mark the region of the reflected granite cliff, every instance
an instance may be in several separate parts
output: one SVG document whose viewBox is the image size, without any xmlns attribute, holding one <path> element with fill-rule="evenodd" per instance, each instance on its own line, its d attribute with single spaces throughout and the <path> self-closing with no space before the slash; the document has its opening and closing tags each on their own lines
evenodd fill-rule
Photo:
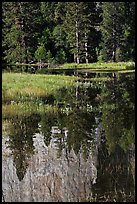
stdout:
<svg viewBox="0 0 137 204">
<path fill-rule="evenodd" d="M 58 112 L 44 112 L 39 115 L 35 114 L 30 115 L 4 119 L 8 121 L 8 135 L 3 136 L 2 169 L 2 179 L 3 201 L 10 202 L 83 202 L 89 201 L 102 202 L 106 201 L 115 202 L 130 202 L 134 201 L 135 191 L 135 137 L 134 82 L 134 77 L 130 76 L 122 76 L 111 81 L 103 82 L 80 83 L 73 89 L 67 89 L 65 88 L 57 93 L 54 103 L 58 108 Z"/>
</svg>

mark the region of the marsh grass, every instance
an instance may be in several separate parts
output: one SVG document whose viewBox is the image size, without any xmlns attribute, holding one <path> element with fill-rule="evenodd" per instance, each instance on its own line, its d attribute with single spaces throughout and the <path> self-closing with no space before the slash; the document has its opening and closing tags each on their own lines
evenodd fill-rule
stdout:
<svg viewBox="0 0 137 204">
<path fill-rule="evenodd" d="M 52 106 L 47 104 L 45 105 L 38 105 L 35 103 L 29 102 L 24 102 L 26 103 L 9 104 L 4 104 L 2 107 L 2 117 L 5 121 L 5 119 L 9 119 L 15 117 L 29 116 L 33 114 L 41 114 L 39 115 L 46 113 L 54 113 L 58 112 L 58 107 L 56 106 Z"/>
<path fill-rule="evenodd" d="M 58 67 L 58 68 L 65 69 L 72 69 L 76 68 L 77 69 L 82 68 L 95 69 L 110 70 L 114 70 L 112 69 L 116 70 L 127 69 L 132 69 L 130 68 L 134 69 L 135 67 L 135 62 L 110 62 L 102 63 L 96 62 L 98 63 L 91 63 L 87 64 L 83 63 L 83 64 L 70 63 L 66 63 Z"/>
<path fill-rule="evenodd" d="M 77 78 L 77 77 L 70 76 L 52 75 L 42 75 L 36 74 L 38 75 L 19 73 L 3 73 L 2 78 L 2 102 L 4 103 L 12 101 L 16 102 L 25 101 L 31 101 L 35 100 L 37 101 L 45 97 L 45 98 L 49 96 L 50 95 L 54 95 L 58 90 L 59 89 L 63 87 L 69 87 L 73 86 L 74 82 Z"/>
<path fill-rule="evenodd" d="M 15 117 L 19 117 L 24 115 L 28 116 L 34 113 L 42 114 L 45 112 L 54 112 L 58 111 L 58 107 L 54 104 L 54 100 L 56 101 L 56 96 L 57 98 L 59 90 L 70 89 L 74 86 L 75 82 L 78 78 L 78 77 L 69 76 L 51 75 L 37 75 L 21 73 L 3 73 L 2 78 L 2 103 L 3 101 L 2 110 L 2 115 L 3 119 Z M 52 100 L 53 102 L 50 106 L 50 100 Z"/>
<path fill-rule="evenodd" d="M 10 134 L 10 130 L 12 127 L 11 123 L 10 122 L 10 121 L 5 119 L 5 120 L 2 121 L 2 135 L 5 137 L 9 135 Z"/>
<path fill-rule="evenodd" d="M 96 82 L 112 80 L 112 78 L 110 77 L 104 77 L 86 78 L 82 79 L 79 77 L 74 76 L 54 75 L 29 74 L 23 73 L 3 73 L 2 76 L 2 114 L 3 118 L 12 117 L 16 115 L 20 116 L 35 113 L 41 113 L 47 111 L 53 111 L 51 110 L 57 111 L 56 103 L 58 99 L 58 95 L 60 91 L 64 94 L 66 93 L 66 89 L 69 96 L 70 98 L 71 96 L 70 92 L 72 88 L 74 88 L 78 85 L 78 81 L 83 83 L 83 79 L 85 83 L 86 82 L 91 81 L 96 81 Z M 125 72 L 119 72 L 122 73 L 132 73 L 132 70 L 125 70 Z"/>
<path fill-rule="evenodd" d="M 96 78 L 92 78 L 84 79 L 88 81 L 88 80 L 93 81 L 109 81 L 114 80 L 112 78 L 108 77 L 94 77 Z"/>
<path fill-rule="evenodd" d="M 135 73 L 135 69 L 133 70 L 129 70 L 131 69 L 127 70 L 119 70 L 118 73 Z"/>
</svg>

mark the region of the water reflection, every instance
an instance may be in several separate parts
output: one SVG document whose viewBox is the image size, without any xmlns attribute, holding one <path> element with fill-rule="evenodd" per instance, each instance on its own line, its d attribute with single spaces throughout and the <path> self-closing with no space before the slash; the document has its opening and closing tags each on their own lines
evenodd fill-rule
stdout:
<svg viewBox="0 0 137 204">
<path fill-rule="evenodd" d="M 34 114 L 34 115 L 29 116 L 29 117 L 15 118 L 10 119 L 11 126 L 8 143 L 8 147 L 11 151 L 11 153 L 13 160 L 14 165 L 16 168 L 16 172 L 19 180 L 20 182 L 23 178 L 26 172 L 26 171 L 29 161 L 30 156 L 34 153 L 33 139 L 33 135 L 38 131 L 38 123 L 40 119 L 40 117 L 39 116 Z"/>
<path fill-rule="evenodd" d="M 75 202 L 88 201 L 102 202 L 103 201 L 134 201 L 135 158 L 134 135 L 135 124 L 134 115 L 134 77 L 122 76 L 119 80 L 116 78 L 110 82 L 95 82 L 91 84 L 87 83 L 79 84 L 73 89 L 64 88 L 58 91 L 56 98 L 56 104 L 59 108 L 59 112 L 45 112 L 40 115 L 34 114 L 27 116 L 11 118 L 7 118 L 9 125 L 8 137 L 3 137 L 3 194 L 5 201 L 10 202 L 22 201 L 37 202 L 51 202 L 58 201 L 67 202 L 71 201 Z"/>
<path fill-rule="evenodd" d="M 101 103 L 100 108 L 102 111 L 102 123 L 105 134 L 105 140 L 101 144 L 98 149 L 98 173 L 97 182 L 94 188 L 94 194 L 96 202 L 100 202 L 108 200 L 111 201 L 124 202 L 130 202 L 134 200 L 134 191 L 135 177 L 134 179 L 135 171 L 135 148 L 134 144 L 135 138 L 135 121 L 134 98 L 135 95 L 134 90 L 134 79 L 128 76 L 122 77 L 120 83 L 115 79 L 111 83 L 107 82 L 102 90 L 101 95 Z"/>
<path fill-rule="evenodd" d="M 134 189 L 134 178 L 135 172 L 132 171 L 132 169 L 135 165 L 134 162 L 130 163 L 131 159 L 129 159 L 129 157 L 128 152 L 125 153 L 123 149 L 117 144 L 115 148 L 111 154 L 108 154 L 107 145 L 104 143 L 99 147 L 98 152 L 98 165 L 97 170 L 98 174 L 97 177 L 97 181 L 96 183 L 92 189 L 93 190 L 93 194 L 92 201 L 101 202 L 107 201 L 114 202 L 133 202 L 135 194 Z M 135 157 L 134 153 L 132 156 Z M 133 146 L 133 150 L 134 152 L 134 148 Z"/>
</svg>

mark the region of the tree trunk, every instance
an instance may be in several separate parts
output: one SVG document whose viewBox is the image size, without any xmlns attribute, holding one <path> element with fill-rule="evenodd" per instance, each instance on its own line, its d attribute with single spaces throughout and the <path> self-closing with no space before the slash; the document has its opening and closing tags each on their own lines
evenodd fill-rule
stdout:
<svg viewBox="0 0 137 204">
<path fill-rule="evenodd" d="M 112 61 L 115 62 L 116 60 L 116 36 L 115 31 L 116 33 L 115 27 L 115 23 L 113 18 L 113 30 L 112 35 L 113 39 L 112 37 L 113 41 L 112 50 Z"/>
<path fill-rule="evenodd" d="M 87 39 L 87 35 L 85 31 L 85 50 L 86 60 L 86 64 L 88 64 L 88 48 Z"/>
<path fill-rule="evenodd" d="M 78 13 L 78 6 L 76 1 L 76 23 L 75 21 L 76 25 L 75 23 L 76 29 L 76 34 L 75 32 L 76 38 L 76 61 L 79 65 L 79 40 L 78 27 L 78 23 L 77 19 Z"/>
<path fill-rule="evenodd" d="M 27 53 L 26 44 L 24 32 L 24 21 L 23 16 L 22 18 L 21 16 L 20 23 L 20 30 L 23 32 L 22 37 L 22 44 L 24 51 L 25 52 L 21 54 L 24 55 L 22 61 L 23 59 L 23 63 L 28 63 Z M 20 11 L 22 17 L 23 14 L 22 2 L 19 2 Z M 27 69 L 28 71 L 28 68 Z"/>
<path fill-rule="evenodd" d="M 74 52 L 74 61 L 76 64 L 76 54 Z"/>
<path fill-rule="evenodd" d="M 116 62 L 116 45 L 114 43 L 113 46 L 112 57 L 112 61 L 115 62 Z"/>
<path fill-rule="evenodd" d="M 41 65 L 42 61 L 40 59 L 40 64 L 39 68 L 41 71 L 42 66 Z"/>
</svg>

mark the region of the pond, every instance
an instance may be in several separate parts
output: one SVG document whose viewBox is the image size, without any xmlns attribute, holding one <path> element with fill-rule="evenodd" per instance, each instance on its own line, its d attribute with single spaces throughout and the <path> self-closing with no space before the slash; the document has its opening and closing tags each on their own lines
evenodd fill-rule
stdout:
<svg viewBox="0 0 137 204">
<path fill-rule="evenodd" d="M 135 106 L 135 80 L 134 75 L 128 75 L 124 74 L 117 78 L 107 81 L 78 82 L 74 88 L 68 88 L 61 89 L 58 93 L 58 99 L 55 104 L 50 105 L 50 111 L 44 111 L 40 113 L 36 112 L 19 115 L 15 113 L 13 117 L 9 116 L 3 117 L 2 154 L 2 196 L 3 202 L 97 202 L 135 202 Z"/>
</svg>

